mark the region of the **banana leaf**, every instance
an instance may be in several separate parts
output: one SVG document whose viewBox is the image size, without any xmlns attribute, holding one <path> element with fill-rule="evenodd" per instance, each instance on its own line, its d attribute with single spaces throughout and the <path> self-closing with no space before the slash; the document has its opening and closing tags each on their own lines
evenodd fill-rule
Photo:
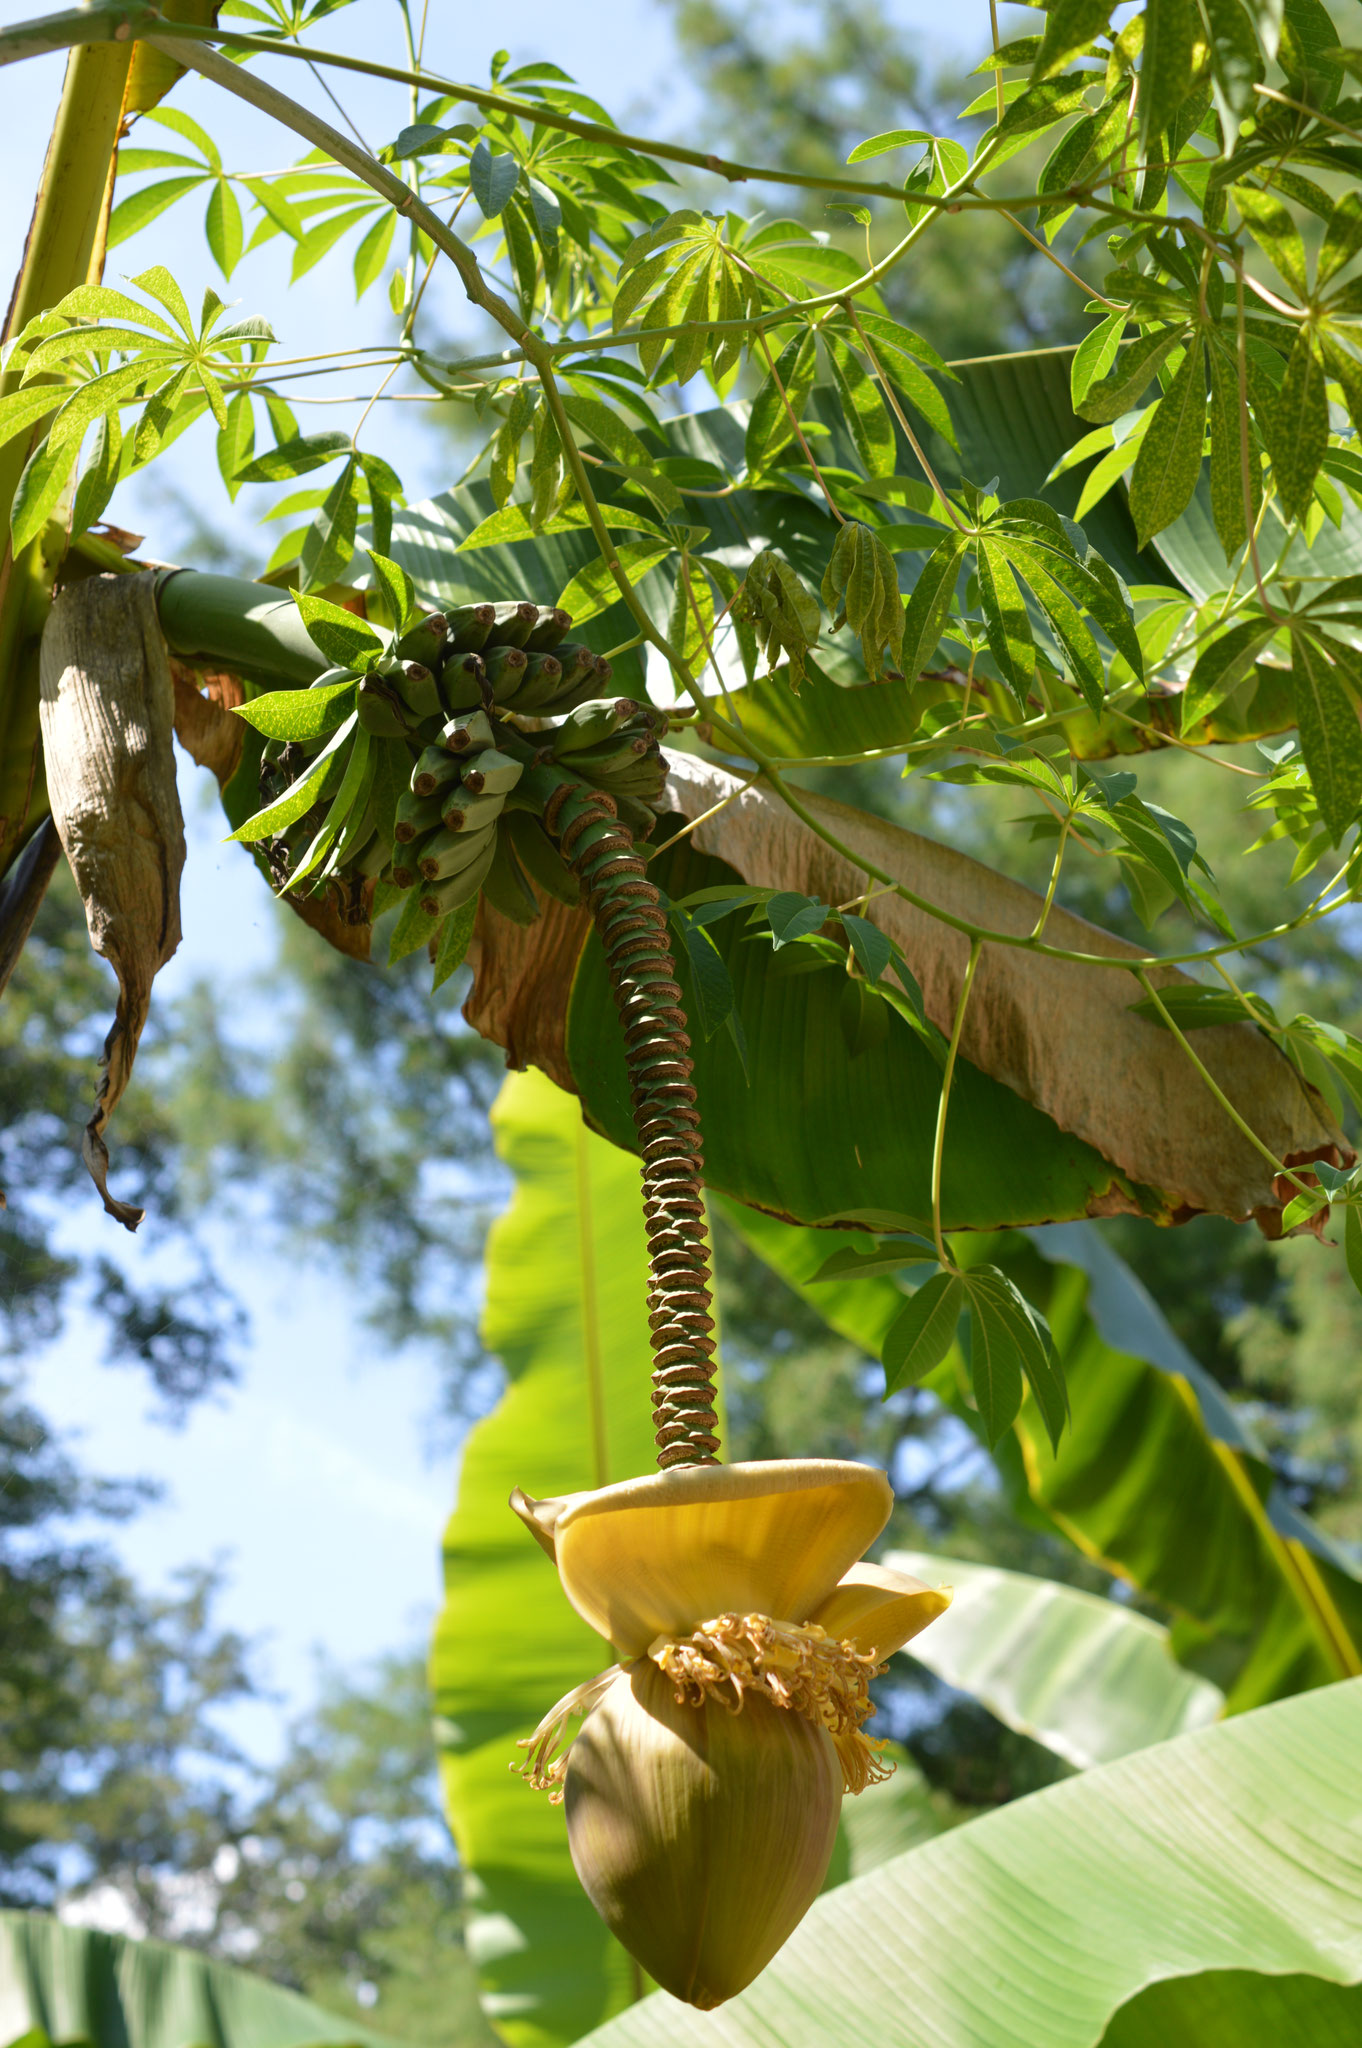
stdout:
<svg viewBox="0 0 1362 2048">
<path fill-rule="evenodd" d="M 327 2011 L 295 1993 L 250 1972 L 159 1941 L 142 1941 L 67 1924 L 45 1914 L 0 1910 L 0 2044 L 88 2043 L 90 2048 L 311 2048 L 321 2043 L 355 2044 L 355 2048 L 397 2048 L 390 2038 Z"/>
<path fill-rule="evenodd" d="M 445 1602 L 434 1633 L 431 1673 L 447 1812 L 465 1871 L 469 1949 L 479 1970 L 486 2011 L 512 2048 L 556 2048 L 641 1994 L 637 1966 L 606 1932 L 577 1883 L 567 1850 L 563 1812 L 512 1773 L 523 1754 L 515 1747 L 562 1695 L 613 1662 L 613 1653 L 568 1606 L 551 1563 L 506 1505 L 514 1485 L 538 1497 L 598 1486 L 650 1469 L 654 1460 L 650 1407 L 645 1244 L 636 1162 L 585 1129 L 577 1102 L 531 1071 L 509 1077 L 491 1114 L 498 1150 L 516 1178 L 512 1204 L 489 1233 L 482 1340 L 506 1371 L 508 1386 L 494 1410 L 471 1430 L 462 1455 L 457 1504 L 445 1538 Z"/>
<path fill-rule="evenodd" d="M 1265 589 L 1280 600 L 1283 577 L 1318 584 L 1362 573 L 1362 512 L 1341 489 L 1342 516 L 1339 528 L 1326 518 L 1310 545 L 1298 534 L 1283 557 L 1286 530 L 1271 505 L 1265 513 L 1259 544 L 1259 558 L 1265 572 L 1282 557 L 1279 571 L 1266 579 Z M 1204 474 L 1186 511 L 1150 543 L 1171 571 L 1199 603 L 1229 587 L 1235 572 L 1220 544 L 1212 518 L 1208 480 Z M 1240 573 L 1240 583 L 1251 582 L 1251 571 Z"/>
<path fill-rule="evenodd" d="M 659 1994 L 589 2036 L 596 2048 L 864 2048 L 1092 2048 L 1104 2038 L 1122 2048 L 1164 2048 L 1166 2044 L 1357 2040 L 1362 2021 L 1362 1682 L 1350 1681 L 1200 1730 L 1080 1775 L 976 1819 L 821 1898 L 757 1983 L 714 2013 L 704 2014 Z M 1233 2030 L 1265 1991 L 1281 2015 L 1276 2035 Z"/>
<path fill-rule="evenodd" d="M 971 1810 L 934 1791 L 902 1745 L 887 1741 L 882 1755 L 894 1765 L 893 1775 L 871 1785 L 855 1797 L 843 1798 L 838 1832 L 823 1890 L 829 1891 L 970 1819 Z"/>
<path fill-rule="evenodd" d="M 1007 1725 L 1039 1741 L 1077 1769 L 1091 1768 L 1214 1721 L 1224 1704 L 1219 1688 L 1179 1667 L 1171 1654 L 1167 1629 L 1123 1604 L 1045 1579 L 964 1560 L 917 1552 L 890 1552 L 881 1562 L 930 1584 L 950 1584 L 955 1591 L 951 1607 L 904 1653 L 953 1687 L 971 1694 Z"/>
<path fill-rule="evenodd" d="M 1049 1319 L 1071 1398 L 1072 1419 L 1054 1453 L 1030 1396 L 996 1456 L 1015 1505 L 1067 1537 L 1097 1563 L 1165 1605 L 1175 1617 L 1169 1640 L 1177 1660 L 1223 1689 L 1229 1714 L 1362 1671 L 1362 1575 L 1353 1561 L 1289 1501 L 1251 1429 L 1163 1320 L 1150 1296 L 1090 1224 L 955 1240 L 957 1258 L 999 1264 Z M 791 1227 L 729 1200 L 719 1210 L 743 1239 L 841 1334 L 876 1356 L 905 1295 L 892 1276 L 814 1283 L 828 1255 L 826 1235 Z M 961 1398 L 963 1360 L 953 1354 L 924 1383 L 974 1427 L 977 1420 Z"/>
</svg>

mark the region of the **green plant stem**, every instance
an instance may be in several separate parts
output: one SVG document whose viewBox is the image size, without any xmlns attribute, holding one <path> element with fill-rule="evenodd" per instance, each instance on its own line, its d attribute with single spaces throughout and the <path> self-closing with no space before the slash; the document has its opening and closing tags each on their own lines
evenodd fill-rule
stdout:
<svg viewBox="0 0 1362 2048">
<path fill-rule="evenodd" d="M 1060 820 L 1060 829 L 1056 852 L 1044 900 L 1031 936 L 1039 940 L 1043 935 L 1055 898 L 1068 836 L 1071 826 L 1071 817 L 1067 815 Z"/>
<path fill-rule="evenodd" d="M 790 171 L 741 163 L 676 144 L 659 142 L 489 89 L 471 86 L 416 67 L 387 65 L 373 60 L 289 43 L 224 27 L 204 28 L 164 21 L 151 7 L 129 4 L 104 5 L 18 24 L 0 33 L 0 65 L 78 43 L 133 38 L 159 39 L 162 34 L 345 70 L 431 92 L 592 141 L 710 172 L 731 182 L 763 182 L 816 190 L 829 189 L 901 201 L 902 184 Z"/>
<path fill-rule="evenodd" d="M 1299 1192 L 1308 1192 L 1306 1184 L 1293 1172 L 1281 1163 L 1271 1149 L 1258 1136 L 1225 1094 L 1172 1017 L 1145 969 L 1141 968 L 1136 976 L 1146 996 L 1156 1009 L 1164 1025 L 1174 1037 L 1210 1093 L 1241 1134 L 1270 1166 L 1274 1176 L 1286 1177 Z"/>
<path fill-rule="evenodd" d="M 854 300 L 847 298 L 845 309 L 856 331 L 869 362 L 900 427 L 908 441 L 928 483 L 945 509 L 957 531 L 964 532 L 966 528 L 951 504 L 898 400 L 897 396 L 855 310 Z"/>
<path fill-rule="evenodd" d="M 797 441 L 817 481 L 829 509 L 838 525 L 845 525 L 845 517 L 834 501 L 821 470 L 809 448 L 799 420 L 779 376 L 766 334 L 758 329 L 757 338 L 767 365 L 768 372 L 774 384 Z"/>
<path fill-rule="evenodd" d="M 945 1271 L 955 1270 L 945 1248 L 941 1216 L 941 1197 L 945 1134 L 949 1100 L 964 1022 L 975 973 L 982 949 L 982 941 L 976 937 L 971 944 L 968 962 L 957 1003 L 938 1104 L 932 1156 L 931 1191 L 933 1235 L 940 1264 Z"/>
</svg>

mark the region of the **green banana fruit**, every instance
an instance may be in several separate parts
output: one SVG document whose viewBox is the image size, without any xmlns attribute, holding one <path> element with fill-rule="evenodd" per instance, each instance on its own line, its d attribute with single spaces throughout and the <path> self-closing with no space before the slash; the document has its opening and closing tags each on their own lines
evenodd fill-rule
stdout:
<svg viewBox="0 0 1362 2048">
<path fill-rule="evenodd" d="M 555 715 L 565 713 L 607 692 L 613 675 L 611 664 L 602 657 L 597 657 L 594 669 L 584 674 L 575 685 L 561 689 L 552 706 Z"/>
<path fill-rule="evenodd" d="M 496 608 L 490 604 L 471 604 L 454 608 L 446 612 L 448 632 L 447 646 L 450 653 L 476 652 L 485 644 L 495 622 Z"/>
<path fill-rule="evenodd" d="M 501 792 L 485 792 L 481 794 L 465 794 L 461 787 L 445 794 L 442 817 L 445 830 L 458 835 L 483 829 L 499 816 L 505 804 L 505 794 Z"/>
<path fill-rule="evenodd" d="M 441 915 L 473 899 L 481 887 L 495 855 L 497 837 L 494 833 L 488 835 L 486 844 L 477 860 L 458 874 L 427 886 L 420 897 L 422 909 L 430 916 Z"/>
<path fill-rule="evenodd" d="M 359 722 L 368 732 L 378 737 L 393 738 L 405 737 L 411 728 L 411 721 L 395 691 L 371 672 L 361 679 L 356 696 L 356 706 Z"/>
<path fill-rule="evenodd" d="M 452 754 L 459 755 L 471 753 L 495 745 L 495 733 L 485 710 L 479 709 L 452 717 L 442 729 L 438 744 Z"/>
<path fill-rule="evenodd" d="M 591 699 L 579 705 L 568 714 L 552 735 L 554 758 L 561 759 L 589 751 L 610 740 L 630 722 L 641 708 L 632 698 L 618 697 L 613 699 Z"/>
<path fill-rule="evenodd" d="M 449 752 L 441 743 L 426 746 L 411 772 L 410 789 L 414 796 L 422 798 L 428 797 L 459 777 L 460 769 L 459 757 Z"/>
<path fill-rule="evenodd" d="M 417 720 L 445 716 L 445 707 L 435 675 L 430 667 L 414 661 L 406 664 L 393 679 L 403 700 Z"/>
<path fill-rule="evenodd" d="M 613 770 L 623 771 L 645 759 L 651 748 L 656 751 L 654 742 L 647 736 L 626 730 L 588 747 L 576 749 L 562 756 L 563 764 L 573 772 L 586 776 Z"/>
<path fill-rule="evenodd" d="M 417 844 L 395 850 L 391 871 L 392 883 L 400 890 L 408 890 L 417 884 L 421 878 L 417 863 Z"/>
<path fill-rule="evenodd" d="M 461 777 L 461 786 L 474 796 L 486 792 L 503 795 L 515 787 L 523 773 L 523 762 L 493 748 L 478 753 L 472 766 L 465 767 Z"/>
<path fill-rule="evenodd" d="M 528 665 L 528 658 L 520 647 L 510 645 L 497 645 L 489 648 L 483 658 L 487 682 L 497 703 L 509 702 L 516 696 Z"/>
<path fill-rule="evenodd" d="M 580 884 L 576 875 L 567 865 L 537 816 L 529 812 L 508 810 L 499 826 L 500 833 L 510 837 L 518 857 L 534 883 L 546 893 L 564 904 L 575 905 L 580 899 Z"/>
<path fill-rule="evenodd" d="M 557 647 L 572 626 L 572 615 L 556 607 L 544 607 L 539 609 L 538 620 L 524 644 L 527 652 L 541 652 Z"/>
<path fill-rule="evenodd" d="M 621 792 L 611 792 L 620 822 L 627 826 L 636 839 L 648 839 L 657 823 L 657 813 L 653 807 L 636 796 Z"/>
<path fill-rule="evenodd" d="M 482 886 L 488 900 L 496 910 L 522 926 L 532 923 L 540 915 L 540 906 L 517 858 L 512 843 L 505 831 L 498 829 L 495 850 Z"/>
<path fill-rule="evenodd" d="M 443 790 L 417 796 L 407 789 L 399 796 L 394 827 L 394 837 L 400 845 L 409 845 L 442 824 L 442 807 L 447 800 Z"/>
<path fill-rule="evenodd" d="M 515 706 L 518 711 L 532 711 L 541 706 L 550 706 L 561 692 L 563 671 L 561 663 L 554 654 L 545 652 L 530 652 L 527 657 L 526 669 L 515 695 Z"/>
<path fill-rule="evenodd" d="M 539 606 L 527 601 L 511 601 L 495 605 L 495 621 L 485 643 L 489 649 L 504 646 L 523 648 L 539 621 Z"/>
<path fill-rule="evenodd" d="M 555 651 L 562 668 L 561 691 L 565 692 L 578 689 L 585 680 L 597 678 L 604 660 L 591 649 L 579 643 L 570 643 L 559 646 Z M 608 676 L 609 671 L 607 663 L 604 670 Z"/>
<path fill-rule="evenodd" d="M 437 670 L 446 655 L 449 630 L 449 622 L 445 614 L 437 611 L 426 615 L 394 644 L 393 653 L 400 660 L 417 662 Z"/>
<path fill-rule="evenodd" d="M 390 847 L 377 829 L 348 865 L 348 871 L 363 879 L 375 879 L 388 863 Z"/>
<path fill-rule="evenodd" d="M 418 852 L 417 864 L 421 877 L 427 881 L 443 880 L 461 872 L 478 858 L 484 847 L 495 834 L 496 822 L 493 816 L 477 830 L 457 832 L 441 828 L 421 843 Z"/>
<path fill-rule="evenodd" d="M 441 681 L 444 703 L 450 712 L 473 710 L 484 703 L 485 676 L 482 661 L 478 653 L 462 652 L 451 656 L 442 670 Z"/>
</svg>

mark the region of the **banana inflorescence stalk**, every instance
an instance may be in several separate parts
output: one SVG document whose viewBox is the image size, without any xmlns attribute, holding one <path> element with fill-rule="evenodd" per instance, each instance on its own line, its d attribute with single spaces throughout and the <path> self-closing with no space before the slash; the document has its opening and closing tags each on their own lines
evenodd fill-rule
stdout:
<svg viewBox="0 0 1362 2048">
<path fill-rule="evenodd" d="M 623 1029 L 634 1117 L 642 1154 L 645 1223 L 649 1244 L 654 1416 L 659 1467 L 714 1463 L 717 1450 L 710 1277 L 702 1195 L 700 1122 L 681 997 L 660 898 L 609 795 L 563 782 L 548 801 L 544 819 L 578 877 L 602 942 Z"/>
</svg>

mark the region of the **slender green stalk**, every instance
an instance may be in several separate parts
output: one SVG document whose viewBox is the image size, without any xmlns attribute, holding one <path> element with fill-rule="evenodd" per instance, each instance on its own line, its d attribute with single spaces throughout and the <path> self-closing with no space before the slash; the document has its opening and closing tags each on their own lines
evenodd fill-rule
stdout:
<svg viewBox="0 0 1362 2048">
<path fill-rule="evenodd" d="M 846 524 L 845 517 L 835 502 L 820 468 L 809 447 L 800 423 L 779 375 L 765 332 L 758 330 L 757 338 L 767 365 L 768 372 L 779 396 L 795 436 L 821 490 L 830 512 L 839 525 Z"/>
<path fill-rule="evenodd" d="M 154 40 L 166 35 L 302 61 L 310 65 L 345 70 L 468 102 L 489 112 L 506 113 L 531 124 L 706 171 L 732 182 L 760 182 L 902 200 L 902 183 L 798 172 L 741 163 L 676 144 L 655 141 L 490 89 L 471 86 L 413 66 L 396 66 L 230 29 L 227 25 L 204 29 L 165 21 L 150 7 L 121 2 L 18 24 L 0 33 L 0 66 L 72 44 L 143 37 Z"/>
<path fill-rule="evenodd" d="M 1141 968 L 1136 976 L 1147 998 L 1157 1010 L 1161 1020 L 1176 1040 L 1210 1093 L 1240 1133 L 1270 1166 L 1274 1176 L 1286 1177 L 1300 1192 L 1307 1192 L 1307 1184 L 1279 1161 L 1273 1151 L 1263 1142 L 1221 1089 L 1185 1035 L 1176 1024 L 1145 969 Z"/>
<path fill-rule="evenodd" d="M 958 998 L 938 1104 L 932 1156 L 931 1193 L 933 1234 L 939 1261 L 944 1271 L 954 1270 L 946 1250 L 942 1229 L 941 1198 L 944 1142 L 950 1094 L 970 994 L 983 943 L 976 937 L 971 944 L 968 962 Z"/>
<path fill-rule="evenodd" d="M 884 368 L 865 331 L 852 299 L 847 298 L 845 309 L 857 333 L 867 358 L 900 427 L 909 443 L 928 483 L 945 509 L 957 531 L 964 533 L 966 529 L 944 491 L 924 450 L 904 412 Z"/>
</svg>

